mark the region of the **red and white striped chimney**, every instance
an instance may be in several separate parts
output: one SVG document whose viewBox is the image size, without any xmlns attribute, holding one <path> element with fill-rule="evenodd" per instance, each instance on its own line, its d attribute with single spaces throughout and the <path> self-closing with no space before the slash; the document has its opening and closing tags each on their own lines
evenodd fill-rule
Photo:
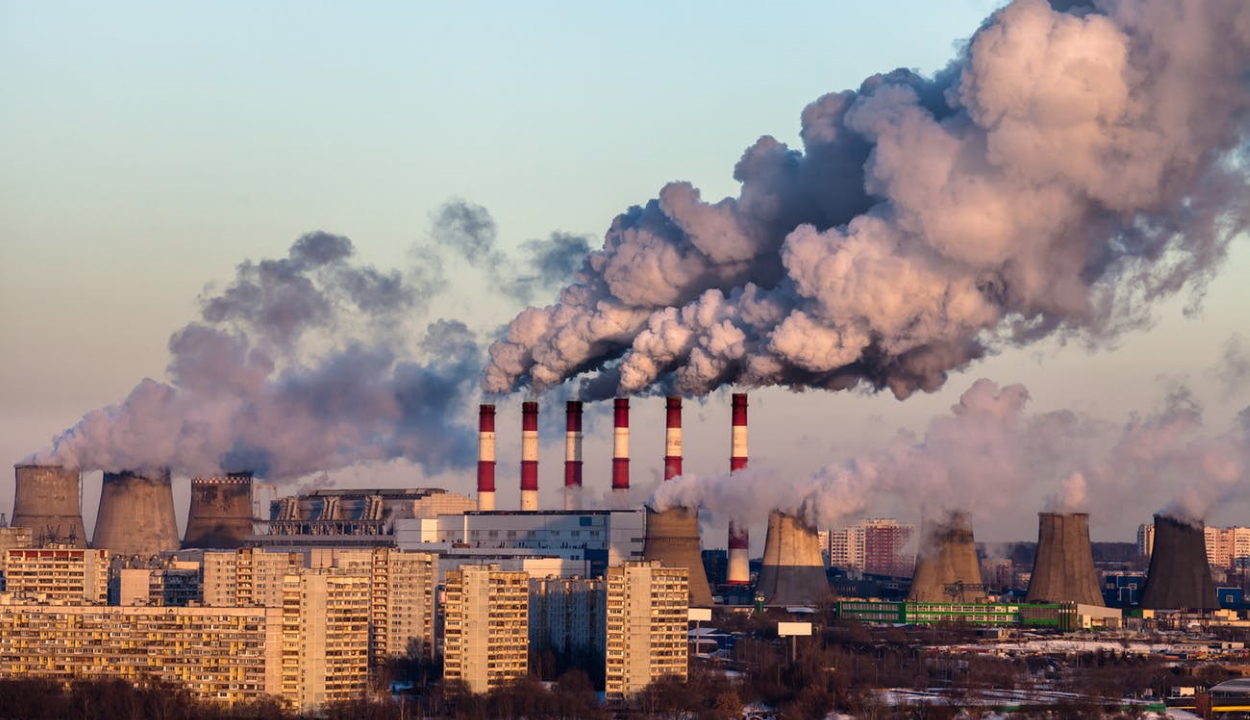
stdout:
<svg viewBox="0 0 1250 720">
<path fill-rule="evenodd" d="M 666 400 L 666 440 L 664 464 L 664 480 L 666 481 L 682 475 L 683 471 L 682 464 L 683 460 L 682 439 L 682 398 L 669 396 Z"/>
<path fill-rule="evenodd" d="M 581 401 L 568 401 L 566 407 L 566 442 L 565 465 L 565 487 L 564 510 L 581 510 L 580 496 L 583 482 L 582 469 L 583 465 L 582 454 L 582 443 L 583 439 L 582 426 L 583 407 Z"/>
<path fill-rule="evenodd" d="M 619 500 L 627 498 L 629 489 L 629 400 L 625 398 L 616 398 L 614 402 L 614 448 L 612 474 L 612 488 L 613 496 Z"/>
<path fill-rule="evenodd" d="M 481 404 L 479 415 L 479 455 L 477 475 L 478 505 L 478 510 L 485 511 L 495 510 L 495 406 L 491 404 Z"/>
<path fill-rule="evenodd" d="M 522 403 L 522 422 L 520 488 L 521 501 L 520 506 L 521 511 L 534 511 L 538 509 L 538 418 L 539 408 L 537 402 L 528 401 Z"/>
<path fill-rule="evenodd" d="M 747 585 L 750 579 L 749 558 L 749 540 L 748 529 L 744 526 L 740 527 L 731 517 L 729 525 L 727 583 L 733 585 Z M 743 393 L 734 393 L 732 399 L 731 474 L 746 469 L 748 461 L 748 444 L 747 395 Z"/>
</svg>

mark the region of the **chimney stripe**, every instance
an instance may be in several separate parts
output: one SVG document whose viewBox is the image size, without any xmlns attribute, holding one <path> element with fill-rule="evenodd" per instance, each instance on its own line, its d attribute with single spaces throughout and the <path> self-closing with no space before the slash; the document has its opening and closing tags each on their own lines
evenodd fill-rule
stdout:
<svg viewBox="0 0 1250 720">
<path fill-rule="evenodd" d="M 477 474 L 478 510 L 494 510 L 495 480 L 495 406 L 491 404 L 481 404 L 479 411 L 479 454 Z"/>
<path fill-rule="evenodd" d="M 612 474 L 612 488 L 614 492 L 627 492 L 629 487 L 629 400 L 625 398 L 616 398 L 614 402 L 614 448 Z"/>
<path fill-rule="evenodd" d="M 664 480 L 669 480 L 681 475 L 683 471 L 682 422 L 682 399 L 678 397 L 668 397 L 666 403 L 666 441 L 664 467 Z"/>
</svg>

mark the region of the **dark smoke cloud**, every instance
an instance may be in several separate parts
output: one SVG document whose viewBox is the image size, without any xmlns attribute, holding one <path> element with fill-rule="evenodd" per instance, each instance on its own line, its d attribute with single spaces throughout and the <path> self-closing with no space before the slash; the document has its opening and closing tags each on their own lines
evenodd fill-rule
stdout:
<svg viewBox="0 0 1250 720">
<path fill-rule="evenodd" d="M 246 470 L 281 479 L 367 462 L 404 458 L 431 472 L 467 465 L 474 456 L 474 430 L 456 420 L 475 390 L 484 356 L 472 331 L 459 321 L 438 320 L 425 327 L 414 350 L 406 353 L 392 331 L 442 284 L 438 258 L 407 276 L 354 263 L 352 243 L 345 237 L 317 232 L 298 238 L 285 258 L 240 264 L 235 280 L 218 293 L 203 298 L 203 318 L 177 331 L 170 339 L 169 382 L 145 379 L 120 403 L 89 413 L 33 460 L 108 471 L 169 466 L 179 474 L 200 475 Z"/>
<path fill-rule="evenodd" d="M 1000 10 L 979 29 L 956 62 L 932 79 L 903 70 L 867 79 L 858 90 L 827 94 L 802 111 L 801 151 L 765 136 L 747 149 L 735 168 L 740 195 L 709 203 L 690 183 L 670 183 L 653 200 L 621 213 L 555 304 L 521 311 L 491 350 L 482 388 L 489 393 L 546 389 L 582 375 L 584 398 L 667 388 L 686 394 L 704 394 L 722 385 L 889 389 L 898 397 L 939 388 L 950 373 L 999 348 L 1061 333 L 1097 343 L 1146 320 L 1152 301 L 1189 287 L 1195 302 L 1231 239 L 1247 227 L 1245 156 L 1249 112 L 1250 6 L 1239 0 L 1154 0 L 1084 4 L 1020 0 Z"/>
<path fill-rule="evenodd" d="M 1092 512 L 1105 521 L 1125 516 L 1147 518 L 1163 504 L 1163 514 L 1190 522 L 1207 517 L 1223 504 L 1241 497 L 1250 478 L 1250 407 L 1228 431 L 1207 433 L 1202 426 L 1202 411 L 1185 391 L 1173 393 L 1159 410 L 1116 425 L 1065 410 L 1042 413 L 1027 413 L 1028 391 L 1021 385 L 1000 386 L 981 378 L 966 391 L 948 415 L 933 419 L 921 439 L 901 435 L 887 448 L 827 466 L 811 476 L 796 480 L 756 462 L 744 472 L 705 478 L 687 476 L 662 483 L 648 503 L 659 509 L 675 506 L 698 507 L 717 516 L 759 521 L 773 508 L 801 516 L 816 527 L 837 526 L 866 515 L 886 497 L 904 498 L 909 507 L 933 516 L 964 510 L 981 519 L 1000 518 L 1020 511 L 1020 503 L 1040 487 L 1054 487 L 1047 510 Z"/>
<path fill-rule="evenodd" d="M 460 199 L 453 199 L 443 204 L 432 214 L 432 238 L 441 246 L 452 249 L 469 261 L 489 258 L 494 254 L 497 226 L 489 212 L 485 207 Z"/>
</svg>

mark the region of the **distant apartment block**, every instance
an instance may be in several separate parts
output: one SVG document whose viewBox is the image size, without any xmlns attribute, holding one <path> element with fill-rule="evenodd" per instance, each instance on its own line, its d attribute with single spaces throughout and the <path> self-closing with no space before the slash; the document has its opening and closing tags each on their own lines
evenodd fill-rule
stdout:
<svg viewBox="0 0 1250 720">
<path fill-rule="evenodd" d="M 444 614 L 444 680 L 464 682 L 471 692 L 483 693 L 526 675 L 528 671 L 528 611 L 529 579 L 527 573 L 501 570 L 497 565 L 467 566 L 447 572 Z"/>
<path fill-rule="evenodd" d="M 6 526 L 0 525 L 0 592 L 6 591 L 6 577 L 7 550 L 15 548 L 28 548 L 33 546 L 34 536 L 33 531 L 29 528 L 18 526 Z"/>
<path fill-rule="evenodd" d="M 50 604 L 71 605 L 106 605 L 108 597 L 108 580 L 109 554 L 107 550 L 80 549 L 62 546 L 43 548 L 20 548 L 7 550 L 5 568 L 7 593 L 18 599 Z"/>
<path fill-rule="evenodd" d="M 183 607 L 202 603 L 201 572 L 199 564 L 179 562 L 167 567 L 145 568 L 114 568 L 109 581 L 109 605 Z"/>
<path fill-rule="evenodd" d="M 630 562 L 608 569 L 606 577 L 606 696 L 611 703 L 626 700 L 655 680 L 665 676 L 688 677 L 688 574 L 686 568 L 666 568 L 655 562 Z"/>
<path fill-rule="evenodd" d="M 829 565 L 845 570 L 895 576 L 910 576 L 914 570 L 915 554 L 910 549 L 915 530 L 915 525 L 887 518 L 865 519 L 852 526 L 832 529 L 829 533 Z"/>
<path fill-rule="evenodd" d="M 605 624 L 606 598 L 603 579 L 543 577 L 529 580 L 529 633 L 531 645 L 537 649 L 549 649 L 555 653 L 568 655 L 589 654 L 602 657 L 605 647 Z"/>
<path fill-rule="evenodd" d="M 1224 528 L 1207 526 L 1204 530 L 1206 551 L 1209 564 L 1214 567 L 1228 569 L 1250 557 L 1250 527 L 1238 526 Z M 1138 527 L 1137 538 L 1138 552 L 1142 557 L 1149 558 L 1153 549 L 1154 531 L 1154 524 L 1143 524 Z"/>
<path fill-rule="evenodd" d="M 244 607 L 248 606 L 281 607 L 284 593 L 284 577 L 297 572 L 304 567 L 304 557 L 301 553 L 269 552 L 254 548 L 241 548 L 233 551 L 204 551 L 203 556 L 202 600 L 204 605 L 216 607 Z"/>
</svg>

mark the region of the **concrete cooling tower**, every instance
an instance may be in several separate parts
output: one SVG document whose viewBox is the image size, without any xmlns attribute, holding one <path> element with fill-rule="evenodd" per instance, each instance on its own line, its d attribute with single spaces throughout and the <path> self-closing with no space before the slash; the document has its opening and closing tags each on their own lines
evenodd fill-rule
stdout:
<svg viewBox="0 0 1250 720">
<path fill-rule="evenodd" d="M 964 513 L 954 512 L 946 522 L 929 528 L 922 534 L 921 547 L 908 600 L 912 602 L 948 603 L 953 602 L 976 602 L 984 599 L 984 590 L 971 527 Z"/>
<path fill-rule="evenodd" d="M 1089 532 L 1088 514 L 1043 512 L 1039 516 L 1039 531 L 1037 552 L 1026 597 L 1028 603 L 1072 602 L 1100 606 L 1104 605 L 1097 573 L 1094 564 Z"/>
<path fill-rule="evenodd" d="M 191 497 L 186 530 L 182 544 L 183 549 L 196 548 L 231 549 L 240 547 L 253 532 L 252 515 L 252 475 L 248 473 L 232 473 L 225 477 L 193 479 L 191 483 Z"/>
<path fill-rule="evenodd" d="M 1144 609 L 1195 610 L 1210 610 L 1219 608 L 1217 596 L 1206 553 L 1204 526 L 1201 521 L 1192 524 L 1162 515 L 1154 515 L 1155 535 L 1146 584 L 1139 605 Z"/>
<path fill-rule="evenodd" d="M 164 551 L 178 550 L 179 543 L 170 473 L 168 468 L 144 473 L 125 471 L 118 473 L 104 473 L 99 506 L 92 542 L 92 548 L 109 550 L 113 555 L 130 556 L 152 556 Z"/>
<path fill-rule="evenodd" d="M 767 606 L 810 606 L 829 601 L 833 596 L 826 576 L 817 533 L 813 528 L 797 517 L 777 511 L 771 511 L 769 518 L 763 561 L 756 586 L 756 595 L 762 595 Z"/>
<path fill-rule="evenodd" d="M 86 548 L 86 535 L 82 519 L 80 495 L 80 474 L 78 470 L 59 466 L 26 464 L 15 466 L 15 497 L 11 525 L 30 528 L 36 543 L 51 542 L 65 543 L 78 548 Z"/>
<path fill-rule="evenodd" d="M 673 508 L 657 512 L 648 507 L 646 511 L 646 531 L 644 539 L 643 557 L 644 561 L 659 561 L 664 567 L 683 567 L 688 569 L 690 605 L 694 607 L 712 607 L 714 602 L 702 560 L 697 509 Z M 682 474 L 681 398 L 669 397 L 666 403 L 666 451 L 664 461 L 664 480 L 668 481 Z"/>
</svg>

